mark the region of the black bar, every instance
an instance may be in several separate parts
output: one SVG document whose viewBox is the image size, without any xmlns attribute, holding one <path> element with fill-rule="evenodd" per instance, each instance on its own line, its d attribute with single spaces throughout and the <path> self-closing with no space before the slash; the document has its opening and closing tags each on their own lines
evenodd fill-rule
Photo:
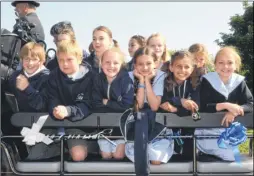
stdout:
<svg viewBox="0 0 254 176">
<path fill-rule="evenodd" d="M 216 113 L 200 113 L 201 119 L 202 120 L 194 121 L 191 116 L 180 117 L 175 114 L 171 113 L 156 113 L 156 121 L 164 125 L 166 116 L 166 121 L 167 127 L 182 128 L 186 127 L 191 128 L 216 128 L 221 127 L 221 120 L 223 119 L 225 112 L 218 112 Z M 100 127 L 119 127 L 119 121 L 122 114 L 120 113 L 93 113 L 84 119 L 80 121 L 72 122 L 67 119 L 63 120 L 56 120 L 50 117 L 45 121 L 44 127 L 67 127 L 71 128 L 75 127 L 90 128 L 94 128 L 98 127 L 97 117 L 99 119 Z M 36 123 L 39 117 L 43 115 L 47 115 L 47 113 L 15 113 L 11 118 L 11 122 L 14 126 L 19 127 L 25 127 L 23 126 L 32 127 L 31 118 L 33 117 Z M 242 123 L 245 127 L 253 129 L 253 113 L 247 113 L 242 117 L 236 117 L 235 121 Z"/>
<path fill-rule="evenodd" d="M 196 176 L 197 174 L 197 160 L 196 145 L 196 137 L 197 136 L 193 135 L 193 176 Z"/>
<path fill-rule="evenodd" d="M 64 138 L 61 138 L 61 142 L 60 140 L 61 143 L 60 148 L 61 146 L 61 151 L 60 154 L 61 152 L 60 166 L 60 175 L 64 175 Z"/>
</svg>

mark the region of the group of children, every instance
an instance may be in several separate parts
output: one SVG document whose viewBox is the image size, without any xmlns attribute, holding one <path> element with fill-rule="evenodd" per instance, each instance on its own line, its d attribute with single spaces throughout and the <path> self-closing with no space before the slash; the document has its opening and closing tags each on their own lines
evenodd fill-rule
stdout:
<svg viewBox="0 0 254 176">
<path fill-rule="evenodd" d="M 207 112 L 225 111 L 225 115 L 222 121 L 222 125 L 228 126 L 236 117 L 253 110 L 253 97 L 245 82 L 244 77 L 236 73 L 241 68 L 241 59 L 234 47 L 224 47 L 219 50 L 215 57 L 214 65 L 215 71 L 210 73 L 211 68 L 207 50 L 203 44 L 195 44 L 189 47 L 189 51 L 177 51 L 170 57 L 167 50 L 165 38 L 159 33 L 151 35 L 147 40 L 142 36 L 138 35 L 131 37 L 129 44 L 129 52 L 132 59 L 129 63 L 125 64 L 123 55 L 117 43 L 112 37 L 112 33 L 106 26 L 99 26 L 92 32 L 92 53 L 88 56 L 84 56 L 84 52 L 79 46 L 72 31 L 67 29 L 52 32 L 57 48 L 56 56 L 54 65 L 47 69 L 47 65 L 51 65 L 49 61 L 44 67 L 45 59 L 45 52 L 42 46 L 32 42 L 28 43 L 21 48 L 20 57 L 22 64 L 22 70 L 14 72 L 10 80 L 10 86 L 17 99 L 20 111 L 31 112 L 43 112 L 48 111 L 52 118 L 60 120 L 67 119 L 74 121 L 81 120 L 93 112 L 123 112 L 131 107 L 142 114 L 135 119 L 135 138 L 134 143 L 119 139 L 113 141 L 115 145 L 103 139 L 98 140 L 102 158 L 108 159 L 112 158 L 121 159 L 126 156 L 134 162 L 137 175 L 148 175 L 147 166 L 150 160 L 152 164 L 167 163 L 173 154 L 176 147 L 172 138 L 168 137 L 150 139 L 151 132 L 160 131 L 166 131 L 169 136 L 175 131 L 181 131 L 182 135 L 195 133 L 205 135 L 220 134 L 223 129 L 177 129 L 158 128 L 155 124 L 155 115 L 158 110 L 171 113 L 175 113 L 181 116 L 188 115 L 196 111 Z M 235 156 L 230 149 L 219 149 L 215 139 L 198 139 L 197 144 L 198 150 L 203 153 L 214 155 L 224 160 L 233 161 Z M 83 161 L 87 155 L 87 145 L 85 140 L 67 140 L 71 156 L 74 161 Z M 65 129 L 67 133 L 82 134 L 82 129 Z M 185 139 L 183 153 L 192 146 L 191 142 Z"/>
</svg>

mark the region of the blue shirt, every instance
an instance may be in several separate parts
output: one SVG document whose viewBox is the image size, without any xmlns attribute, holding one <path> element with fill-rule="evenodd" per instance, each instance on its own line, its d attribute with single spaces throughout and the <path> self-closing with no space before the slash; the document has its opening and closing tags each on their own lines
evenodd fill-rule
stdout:
<svg viewBox="0 0 254 176">
<path fill-rule="evenodd" d="M 164 82 L 165 76 L 166 78 L 166 73 L 160 70 L 157 70 L 155 77 L 153 81 L 152 87 L 153 91 L 154 92 L 156 96 L 163 96 Z M 134 78 L 133 71 L 132 71 L 128 73 L 130 74 L 129 75 L 133 82 L 134 82 Z M 147 98 L 145 95 L 145 102 L 147 102 Z M 145 89 L 145 93 L 146 95 L 146 91 Z"/>
</svg>

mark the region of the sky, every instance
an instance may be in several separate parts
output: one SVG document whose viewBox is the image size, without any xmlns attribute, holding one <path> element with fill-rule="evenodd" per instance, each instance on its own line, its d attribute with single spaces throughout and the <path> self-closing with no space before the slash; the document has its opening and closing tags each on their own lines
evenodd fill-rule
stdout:
<svg viewBox="0 0 254 176">
<path fill-rule="evenodd" d="M 41 6 L 37 9 L 37 13 L 44 27 L 46 37 L 46 41 L 48 48 L 55 48 L 52 38 L 49 33 L 51 27 L 56 23 L 65 20 L 71 21 L 75 31 L 78 42 L 82 48 L 87 49 L 92 39 L 92 33 L 93 29 L 101 25 L 106 26 L 111 29 L 113 36 L 119 43 L 122 50 L 128 55 L 128 42 L 131 36 L 138 34 L 148 38 L 151 34 L 159 32 L 166 38 L 167 48 L 175 50 L 186 49 L 191 45 L 195 43 L 201 43 L 207 46 L 209 53 L 215 55 L 219 48 L 214 41 L 220 38 L 220 33 L 230 33 L 230 26 L 228 25 L 230 18 L 236 14 L 243 14 L 244 11 L 241 2 L 40 2 Z M 1 2 L 1 28 L 12 30 L 15 20 L 14 9 L 9 2 Z"/>
</svg>

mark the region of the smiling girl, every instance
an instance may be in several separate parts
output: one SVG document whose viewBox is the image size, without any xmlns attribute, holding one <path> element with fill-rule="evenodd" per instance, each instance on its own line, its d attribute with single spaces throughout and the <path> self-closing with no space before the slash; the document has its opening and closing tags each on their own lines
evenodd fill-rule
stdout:
<svg viewBox="0 0 254 176">
<path fill-rule="evenodd" d="M 146 39 L 143 36 L 139 35 L 135 35 L 131 37 L 129 41 L 128 50 L 131 57 L 133 58 L 134 55 L 136 51 L 140 48 L 141 48 L 145 47 L 146 43 Z M 131 59 L 131 60 L 127 65 L 127 70 L 129 71 L 133 71 L 134 67 L 133 63 L 133 59 Z"/>
<path fill-rule="evenodd" d="M 94 81 L 93 90 L 93 106 L 96 112 L 122 112 L 131 107 L 132 107 L 134 99 L 134 92 L 132 80 L 130 78 L 127 71 L 123 68 L 124 62 L 124 56 L 121 51 L 117 48 L 113 48 L 106 50 L 103 54 L 101 58 L 101 64 L 102 72 L 97 75 Z M 105 159 L 115 158 L 116 159 L 122 159 L 125 155 L 125 149 L 124 140 L 112 140 L 112 143 L 104 139 L 99 139 L 98 142 L 101 152 L 102 157 Z"/>
<path fill-rule="evenodd" d="M 234 47 L 223 47 L 217 52 L 215 59 L 215 72 L 211 72 L 205 75 L 202 80 L 200 90 L 200 99 L 201 111 L 205 112 L 209 112 L 226 111 L 223 119 L 221 124 L 227 126 L 234 121 L 237 116 L 243 116 L 245 112 L 249 112 L 253 111 L 253 97 L 249 89 L 244 80 L 245 78 L 235 72 L 240 70 L 241 64 L 241 58 Z M 219 148 L 217 143 L 217 139 L 198 139 L 197 142 L 197 146 L 199 150 L 203 153 L 213 155 L 218 157 L 224 160 L 231 161 L 235 161 L 233 150 L 231 149 L 227 149 Z M 201 135 L 219 135 L 226 129 L 222 128 L 215 128 L 211 129 L 197 129 L 194 134 Z"/>
<path fill-rule="evenodd" d="M 156 63 L 156 68 L 161 70 L 165 72 L 167 71 L 170 58 L 169 55 L 168 50 L 167 52 L 166 40 L 164 36 L 161 35 L 163 34 L 157 33 L 153 34 L 147 39 L 147 47 L 151 49 L 155 54 L 157 58 Z"/>
<path fill-rule="evenodd" d="M 87 59 L 86 57 L 86 62 L 88 62 L 92 68 L 92 70 L 96 73 L 100 73 L 101 71 L 101 58 L 104 52 L 109 49 L 113 47 L 119 47 L 118 44 L 119 43 L 115 40 L 113 40 L 113 36 L 111 31 L 108 27 L 104 26 L 99 26 L 93 30 L 92 40 L 92 44 L 94 52 L 93 51 Z"/>
<path fill-rule="evenodd" d="M 155 122 L 156 112 L 158 109 L 161 102 L 161 98 L 163 95 L 163 89 L 165 74 L 164 72 L 156 68 L 156 63 L 157 57 L 155 53 L 149 48 L 144 47 L 139 49 L 135 52 L 133 60 L 134 64 L 134 69 L 132 72 L 128 72 L 134 84 L 134 88 L 136 95 L 136 101 L 135 108 L 140 116 L 136 118 L 135 122 L 134 143 L 130 142 L 126 143 L 126 155 L 129 159 L 135 163 L 135 169 L 136 175 L 148 175 L 149 171 L 149 163 L 157 165 L 168 162 L 172 155 L 174 146 L 173 140 L 165 136 L 173 133 L 161 124 Z M 156 137 L 163 133 L 165 134 L 164 138 L 158 138 Z"/>
<path fill-rule="evenodd" d="M 196 111 L 198 108 L 198 93 L 195 89 L 196 87 L 191 83 L 192 79 L 190 76 L 193 71 L 195 62 L 190 52 L 186 51 L 177 51 L 172 55 L 171 62 L 169 66 L 169 70 L 168 75 L 165 79 L 164 91 L 162 99 L 162 103 L 160 106 L 160 108 L 167 112 L 177 113 L 179 116 L 184 116 Z M 182 153 L 187 159 L 187 157 L 191 159 L 193 150 L 192 149 L 192 140 L 188 139 L 183 139 L 185 145 L 181 146 L 175 145 L 175 151 L 178 153 Z M 194 130 L 186 128 L 181 129 L 174 129 L 174 131 L 179 131 L 183 135 L 193 135 Z"/>
</svg>

